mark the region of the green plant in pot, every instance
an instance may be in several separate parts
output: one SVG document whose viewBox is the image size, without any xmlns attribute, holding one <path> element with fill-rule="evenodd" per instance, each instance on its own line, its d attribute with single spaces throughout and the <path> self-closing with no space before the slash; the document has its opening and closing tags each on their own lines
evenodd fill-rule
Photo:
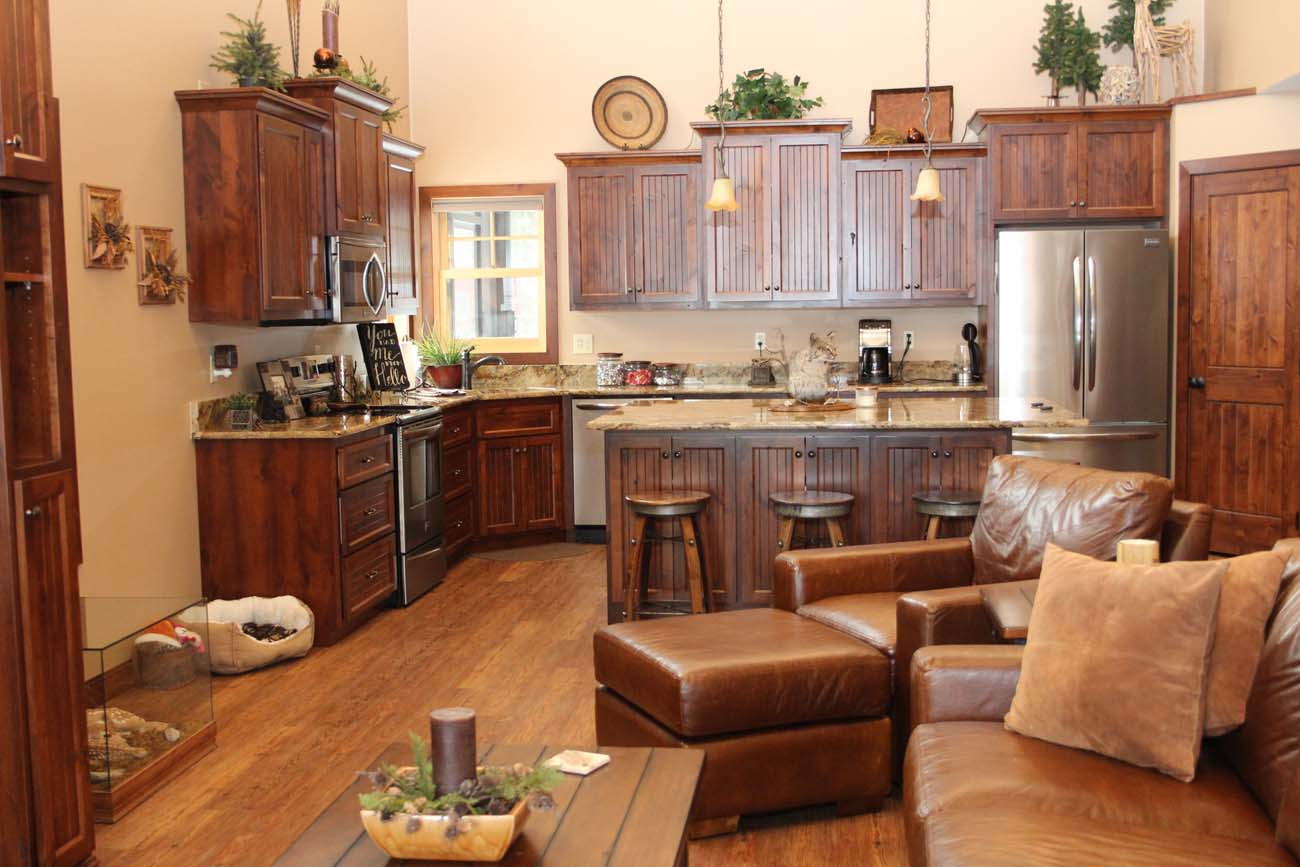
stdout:
<svg viewBox="0 0 1300 867">
<path fill-rule="evenodd" d="M 440 389 L 457 389 L 462 387 L 462 376 L 461 357 L 463 350 L 472 349 L 471 343 L 449 336 L 445 336 L 425 323 L 416 345 L 419 357 L 429 376 Z"/>
<path fill-rule="evenodd" d="M 226 15 L 238 25 L 237 31 L 222 31 L 221 35 L 228 38 L 228 42 L 212 55 L 211 68 L 231 74 L 240 87 L 263 86 L 281 90 L 288 75 L 279 65 L 279 48 L 269 41 L 265 24 L 260 18 L 261 4 L 260 0 L 252 19 L 244 19 L 232 13 Z"/>
<path fill-rule="evenodd" d="M 226 420 L 232 430 L 252 430 L 257 420 L 255 409 L 257 402 L 255 396 L 242 392 L 238 392 L 225 399 Z"/>
<path fill-rule="evenodd" d="M 722 92 L 717 101 L 705 108 L 706 113 L 717 120 L 728 121 L 750 119 L 795 119 L 804 117 L 809 109 L 823 105 L 822 97 L 808 98 L 806 93 L 809 83 L 796 75 L 788 81 L 779 73 L 770 73 L 761 67 L 736 76 L 731 88 Z"/>
</svg>

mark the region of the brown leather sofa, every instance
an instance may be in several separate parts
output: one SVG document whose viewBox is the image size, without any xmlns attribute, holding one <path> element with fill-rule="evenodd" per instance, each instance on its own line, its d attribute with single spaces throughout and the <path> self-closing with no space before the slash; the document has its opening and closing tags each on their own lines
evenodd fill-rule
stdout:
<svg viewBox="0 0 1300 867">
<path fill-rule="evenodd" d="M 893 710 L 896 765 L 901 763 L 909 727 L 909 664 L 916 649 L 933 644 L 993 643 L 995 639 L 977 585 L 1037 578 L 1045 545 L 1049 540 L 1067 549 L 1103 558 L 1113 558 L 1117 541 L 1128 538 L 1160 539 L 1162 560 L 1204 559 L 1208 554 L 1212 513 L 1208 506 L 1174 500 L 1170 480 L 1144 473 L 1117 473 L 1021 456 L 1000 456 L 991 465 L 971 537 L 800 551 L 782 554 L 776 560 L 774 605 L 845 632 L 871 645 L 891 658 L 895 675 Z"/>
<path fill-rule="evenodd" d="M 1018 683 L 1021 648 L 1013 646 L 944 646 L 923 648 L 913 656 L 911 675 L 915 728 L 907 751 L 904 781 L 906 835 L 912 867 L 951 865 L 1300 865 L 1300 578 L 1300 540 L 1278 543 L 1291 560 L 1268 635 L 1248 706 L 1246 724 L 1228 735 L 1206 742 L 1194 782 L 1186 783 L 1091 753 L 1011 733 L 1002 724 Z"/>
</svg>

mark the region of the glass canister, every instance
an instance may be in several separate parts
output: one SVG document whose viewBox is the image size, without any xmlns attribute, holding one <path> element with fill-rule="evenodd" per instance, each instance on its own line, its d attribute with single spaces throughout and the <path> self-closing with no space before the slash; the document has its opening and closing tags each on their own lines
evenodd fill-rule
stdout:
<svg viewBox="0 0 1300 867">
<path fill-rule="evenodd" d="M 652 375 L 654 386 L 681 386 L 684 376 L 684 368 L 681 364 L 656 362 L 652 364 Z"/>
<path fill-rule="evenodd" d="M 596 383 L 598 387 L 611 387 L 623 385 L 623 376 L 622 353 L 610 352 L 598 353 L 596 368 Z"/>
<path fill-rule="evenodd" d="M 628 361 L 623 364 L 624 378 L 624 384 L 630 386 L 648 386 L 652 384 L 652 364 L 648 361 Z"/>
</svg>

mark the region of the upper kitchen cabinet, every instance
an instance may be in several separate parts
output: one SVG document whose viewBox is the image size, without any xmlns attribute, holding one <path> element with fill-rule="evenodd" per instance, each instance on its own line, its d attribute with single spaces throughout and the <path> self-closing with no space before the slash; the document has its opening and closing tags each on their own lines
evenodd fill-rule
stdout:
<svg viewBox="0 0 1300 867">
<path fill-rule="evenodd" d="M 937 145 L 933 162 L 939 173 L 944 202 L 914 202 L 909 198 L 925 162 L 916 146 L 888 148 L 866 147 L 845 148 L 842 166 L 843 225 L 842 230 L 844 306 L 969 304 L 978 298 L 984 264 L 981 240 L 985 233 L 984 147 L 964 145 Z"/>
<path fill-rule="evenodd" d="M 385 181 L 387 189 L 387 238 L 389 311 L 395 314 L 414 315 L 419 313 L 416 274 L 416 225 L 417 189 L 415 179 L 415 162 L 424 152 L 424 147 L 390 135 L 386 135 L 382 138 L 385 157 Z"/>
<path fill-rule="evenodd" d="M 49 182 L 55 178 L 57 134 L 52 128 L 56 106 L 52 97 L 50 47 L 47 0 L 5 0 L 0 8 L 0 102 L 0 177 Z"/>
<path fill-rule="evenodd" d="M 324 129 L 331 115 L 264 87 L 180 91 L 176 95 L 182 114 L 188 262 L 192 279 L 189 304 L 190 321 L 312 322 L 330 320 L 325 239 L 327 221 Z"/>
<path fill-rule="evenodd" d="M 638 152 L 613 154 L 558 154 L 567 167 L 568 182 L 570 309 L 598 309 L 633 305 L 684 308 L 699 307 L 701 292 L 699 273 L 700 155 L 695 152 Z"/>
<path fill-rule="evenodd" d="M 330 235 L 385 237 L 388 214 L 386 195 L 387 156 L 385 152 L 382 114 L 392 106 L 391 101 L 370 90 L 335 76 L 292 80 L 284 85 L 290 95 L 328 113 L 329 121 L 326 130 L 326 164 L 334 168 L 327 175 L 331 208 L 327 209 L 327 229 Z"/>
<path fill-rule="evenodd" d="M 991 214 L 994 222 L 1049 222 L 1091 219 L 1162 219 L 1167 212 L 1168 140 L 1169 106 L 1140 105 L 1047 109 L 979 110 L 968 124 L 988 144 L 991 176 Z"/>
<path fill-rule="evenodd" d="M 735 211 L 703 212 L 704 228 L 703 256 L 705 297 L 711 307 L 730 307 L 738 304 L 792 306 L 838 306 L 840 302 L 840 142 L 850 123 L 844 120 L 804 120 L 796 121 L 739 121 L 726 124 L 727 141 L 723 149 L 726 172 L 734 181 L 739 208 Z M 721 138 L 717 122 L 692 124 L 701 135 L 703 152 L 702 188 L 707 191 L 722 170 L 717 147 Z"/>
</svg>

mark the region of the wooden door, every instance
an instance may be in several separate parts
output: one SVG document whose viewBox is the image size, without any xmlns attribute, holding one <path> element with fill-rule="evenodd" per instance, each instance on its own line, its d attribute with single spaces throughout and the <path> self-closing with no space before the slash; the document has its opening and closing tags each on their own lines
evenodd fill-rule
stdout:
<svg viewBox="0 0 1300 867">
<path fill-rule="evenodd" d="M 1147 219 L 1163 217 L 1166 211 L 1167 187 L 1167 126 L 1162 120 L 1125 122 L 1086 122 L 1078 125 L 1078 215 L 1090 219 L 1105 218 Z"/>
<path fill-rule="evenodd" d="M 878 434 L 871 437 L 872 500 L 871 507 L 872 543 L 918 540 L 925 537 L 926 518 L 916 512 L 912 494 L 940 487 L 942 479 L 941 451 L 943 447 L 942 437 L 932 434 Z"/>
<path fill-rule="evenodd" d="M 671 488 L 672 482 L 672 439 L 666 435 L 621 433 L 606 435 L 606 480 L 607 488 L 606 519 L 608 540 L 607 583 L 610 622 L 622 621 L 623 589 L 630 546 L 632 519 L 624 497 L 630 493 Z M 665 587 L 661 577 L 670 574 L 671 561 L 666 565 L 659 546 L 651 546 L 649 590 L 644 598 L 648 601 L 664 598 Z"/>
<path fill-rule="evenodd" d="M 982 492 L 991 462 L 997 455 L 1009 453 L 1010 449 L 1009 434 L 1004 431 L 982 431 L 950 434 L 943 437 L 941 453 L 940 487 L 946 490 Z M 946 537 L 968 536 L 973 528 L 974 519 L 944 519 L 941 523 L 941 536 Z"/>
<path fill-rule="evenodd" d="M 845 162 L 843 172 L 843 194 L 846 210 L 844 272 L 845 302 L 853 304 L 899 301 L 910 297 L 910 255 L 914 222 L 909 216 L 912 204 L 908 199 L 911 186 L 911 162 L 902 160 L 889 160 L 881 162 Z"/>
<path fill-rule="evenodd" d="M 94 846 L 88 774 L 78 585 L 73 550 L 77 524 L 74 471 L 66 471 L 19 481 L 14 488 L 18 588 L 23 635 L 23 650 L 34 819 L 36 826 L 37 864 L 75 865 L 90 855 Z"/>
<path fill-rule="evenodd" d="M 770 493 L 786 490 L 804 490 L 806 474 L 805 441 L 802 436 L 787 434 L 779 435 L 745 435 L 737 437 L 737 501 L 740 505 L 738 520 L 738 561 L 739 605 L 744 606 L 769 606 L 772 602 L 774 558 L 781 552 L 779 546 L 780 521 L 769 501 Z"/>
<path fill-rule="evenodd" d="M 323 217 L 321 208 L 320 133 L 266 114 L 259 114 L 257 122 L 259 162 L 259 243 L 262 318 L 272 320 L 311 318 L 313 311 L 324 307 Z"/>
<path fill-rule="evenodd" d="M 55 178 L 58 157 L 53 114 L 57 109 L 53 101 L 47 0 L 6 0 L 0 7 L 0 105 L 0 177 L 20 178 L 36 181 L 51 181 Z"/>
<path fill-rule="evenodd" d="M 705 581 L 709 589 L 711 610 L 722 610 L 736 603 L 736 522 L 735 501 L 736 479 L 736 450 L 733 438 L 704 434 L 682 435 L 672 437 L 671 489 L 703 491 L 711 495 L 705 512 L 696 517 Z M 680 546 L 676 546 L 673 562 L 673 592 L 676 598 L 689 600 L 684 559 Z"/>
<path fill-rule="evenodd" d="M 359 112 L 356 129 L 358 137 L 357 154 L 358 199 L 365 234 L 381 237 L 386 235 L 387 212 L 385 176 L 387 163 L 383 147 L 383 124 L 380 116 L 371 112 Z"/>
<path fill-rule="evenodd" d="M 629 179 L 627 168 L 620 166 L 595 166 L 591 167 L 574 167 L 569 170 L 569 245 L 570 295 L 572 307 L 620 305 L 634 303 L 635 297 L 629 267 L 629 241 L 631 234 Z"/>
<path fill-rule="evenodd" d="M 765 301 L 772 298 L 771 250 L 772 246 L 772 215 L 769 138 L 763 136 L 738 136 L 729 140 L 725 148 L 725 168 L 734 183 L 739 208 L 735 211 L 702 212 L 705 223 L 705 289 L 708 302 L 724 307 L 727 303 Z M 706 169 L 702 195 L 707 195 L 719 170 L 715 137 L 706 137 L 704 142 Z"/>
<path fill-rule="evenodd" d="M 772 280 L 772 301 L 804 306 L 817 303 L 839 304 L 839 155 L 836 137 L 780 135 L 771 138 Z"/>
<path fill-rule="evenodd" d="M 564 526 L 564 463 L 561 437 L 553 435 L 520 438 L 515 456 L 516 470 L 516 494 L 519 522 L 516 529 L 521 532 L 558 528 Z"/>
<path fill-rule="evenodd" d="M 415 255 L 416 236 L 415 226 L 416 190 L 413 161 L 401 156 L 386 153 L 387 213 L 387 237 L 389 297 L 389 312 L 396 314 L 415 314 L 419 313 L 416 282 Z"/>
<path fill-rule="evenodd" d="M 515 456 L 524 438 L 482 439 L 478 443 L 479 516 L 478 529 L 479 535 L 486 536 L 507 535 L 516 531 L 521 522 L 520 495 L 517 489 L 518 479 Z"/>
<path fill-rule="evenodd" d="M 25 671 L 21 663 L 23 651 L 23 632 L 22 623 L 23 601 L 16 573 L 6 565 L 14 562 L 15 535 L 10 529 L 12 525 L 11 499 L 4 495 L 0 500 L 0 562 L 7 566 L 0 569 L 0 659 L 7 660 L 0 668 L 0 706 L 9 709 L 9 724 L 0 729 L 0 834 L 0 864 L 28 865 L 33 863 L 33 827 L 26 693 Z M 0 321 L 5 317 L 4 305 L 0 305 Z M 0 418 L 4 415 L 4 407 L 0 407 Z"/>
<path fill-rule="evenodd" d="M 1300 165 L 1197 175 L 1183 189 L 1191 210 L 1181 257 L 1188 279 L 1179 281 L 1180 331 L 1185 338 L 1186 356 L 1180 365 L 1178 495 L 1214 506 L 1213 551 L 1235 554 L 1270 547 L 1280 536 L 1295 535 L 1300 525 L 1300 490 L 1295 481 L 1300 470 L 1300 245 Z"/>
<path fill-rule="evenodd" d="M 978 205 L 982 185 L 980 173 L 983 159 L 935 159 L 934 164 L 940 175 L 940 186 L 946 200 L 942 202 L 911 201 L 915 241 L 912 262 L 911 297 L 915 299 L 952 300 L 970 301 L 977 297 L 980 268 L 980 239 L 982 235 L 982 210 Z M 923 166 L 919 162 L 913 166 L 912 183 Z"/>
<path fill-rule="evenodd" d="M 699 167 L 690 165 L 637 166 L 629 170 L 632 215 L 631 274 L 637 304 L 698 302 L 700 298 L 699 265 L 699 227 L 697 217 L 701 211 L 698 187 Z"/>
<path fill-rule="evenodd" d="M 1077 125 L 1067 122 L 1052 123 L 1002 124 L 993 127 L 989 140 L 992 199 L 992 216 L 994 221 L 1045 221 L 1067 219 L 1075 215 L 1077 196 Z"/>
<path fill-rule="evenodd" d="M 817 434 L 806 439 L 806 485 L 809 490 L 832 491 L 852 494 L 856 498 L 851 517 L 842 521 L 846 544 L 866 544 L 870 538 L 870 499 L 872 491 L 870 475 L 870 440 L 867 434 Z M 824 528 L 820 522 L 808 522 L 809 535 L 819 544 L 826 543 Z"/>
</svg>

